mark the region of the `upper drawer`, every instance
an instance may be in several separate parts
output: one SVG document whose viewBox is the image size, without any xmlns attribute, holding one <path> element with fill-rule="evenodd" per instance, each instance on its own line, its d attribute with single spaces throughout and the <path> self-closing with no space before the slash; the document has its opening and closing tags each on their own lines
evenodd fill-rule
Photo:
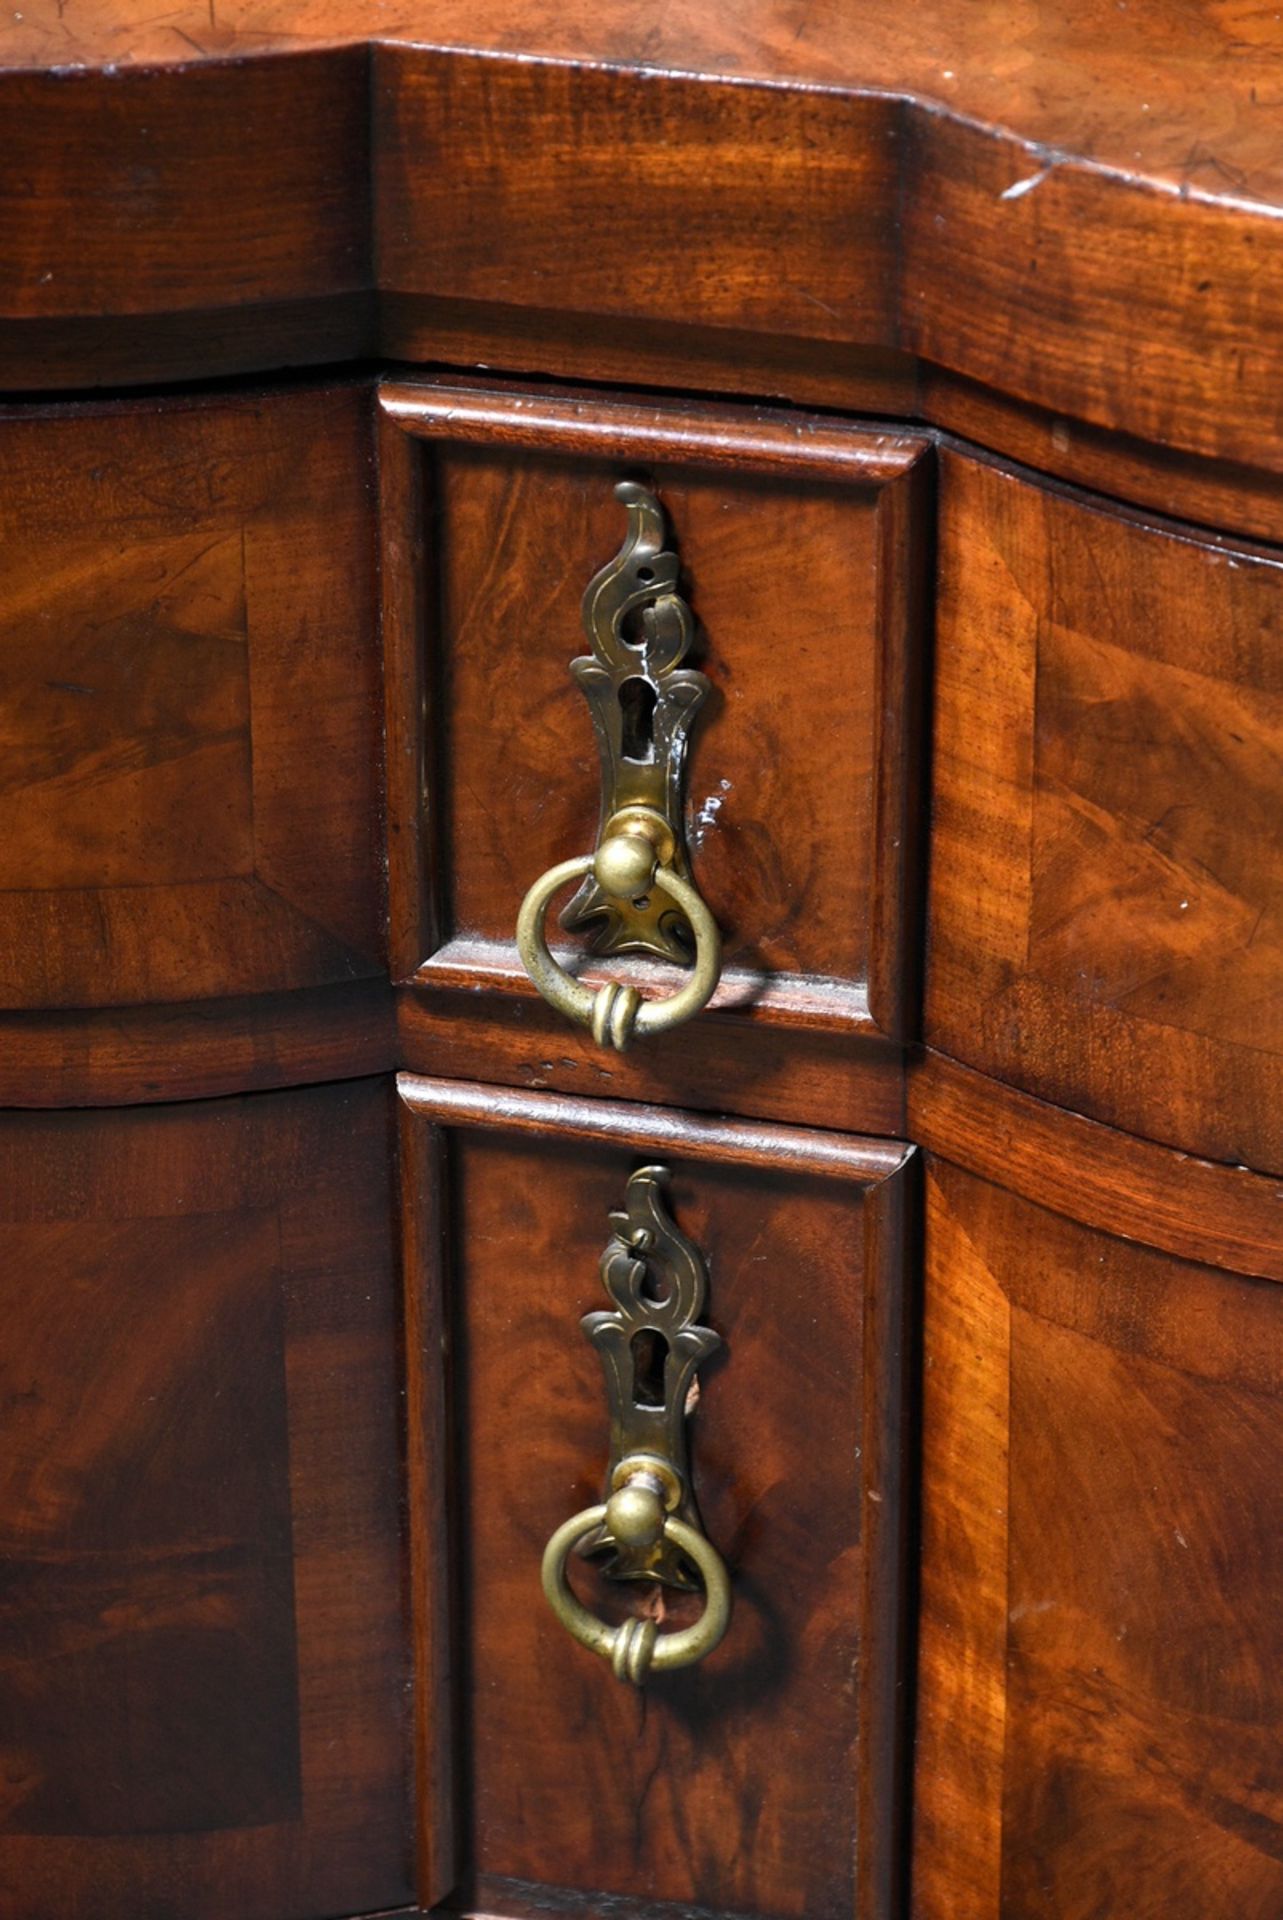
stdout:
<svg viewBox="0 0 1283 1920">
<path fill-rule="evenodd" d="M 0 1007 L 53 1008 L 186 1001 L 333 983 L 380 970 L 382 902 L 377 849 L 378 721 L 367 387 L 10 411 L 0 421 L 0 699 L 4 748 L 0 792 Z"/>
<path fill-rule="evenodd" d="M 529 994 L 512 939 L 522 896 L 543 871 L 595 849 L 601 786 L 592 717 L 569 663 L 589 651 L 579 611 L 587 583 L 620 551 L 628 522 L 615 485 L 639 479 L 660 501 L 696 635 L 682 665 L 702 671 L 712 686 L 690 729 L 684 824 L 694 879 L 723 936 L 724 972 L 709 1013 L 667 1041 L 639 1040 L 628 1061 L 676 1060 L 711 1021 L 745 1045 L 747 1030 L 803 1026 L 848 1038 L 899 1037 L 906 1019 L 904 866 L 917 580 L 915 543 L 921 439 L 777 414 L 447 388 L 426 383 L 383 388 L 384 525 L 393 780 L 393 965 L 397 977 L 430 988 Z M 588 970 L 662 995 L 674 992 L 680 968 L 628 954 Z M 554 944 L 583 958 L 589 943 L 557 933 Z"/>
<path fill-rule="evenodd" d="M 951 451 L 942 457 L 939 538 L 941 589 L 935 692 L 935 771 L 926 1036 L 931 1045 L 1029 1092 L 1127 1130 L 1221 1160 L 1283 1171 L 1283 911 L 1283 654 L 1283 566 L 1279 552 L 1232 546 L 1189 526 L 1153 520 Z"/>
</svg>

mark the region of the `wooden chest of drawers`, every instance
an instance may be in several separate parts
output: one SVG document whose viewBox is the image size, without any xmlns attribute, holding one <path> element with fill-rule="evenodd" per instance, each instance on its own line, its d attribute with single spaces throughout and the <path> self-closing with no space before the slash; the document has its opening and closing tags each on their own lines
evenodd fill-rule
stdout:
<svg viewBox="0 0 1283 1920">
<path fill-rule="evenodd" d="M 1283 443 L 1277 419 L 1279 26 L 1213 9 L 875 9 L 858 23 L 799 7 L 514 17 L 498 0 L 394 21 L 365 0 L 146 11 L 56 0 L 0 32 L 0 1202 L 0 1920 L 338 1920 L 435 1912 L 493 1920 L 1274 1920 L 1283 1910 L 1283 1403 L 1283 912 Z"/>
</svg>

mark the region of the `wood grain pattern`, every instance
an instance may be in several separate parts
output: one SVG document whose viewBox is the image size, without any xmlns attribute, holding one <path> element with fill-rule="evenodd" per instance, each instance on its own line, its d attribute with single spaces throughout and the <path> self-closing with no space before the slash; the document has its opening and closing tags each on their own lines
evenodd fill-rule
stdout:
<svg viewBox="0 0 1283 1920">
<path fill-rule="evenodd" d="M 604 1052 L 586 1031 L 576 1028 L 534 996 L 498 995 L 482 1004 L 474 986 L 471 990 L 425 993 L 416 988 L 397 990 L 397 1063 L 407 1071 L 572 1095 L 599 1095 L 809 1126 L 819 1113 L 828 1127 L 898 1137 L 903 1133 L 905 1072 L 901 1047 L 880 1040 L 818 1032 L 796 1023 L 755 1033 L 751 1020 L 706 1013 L 690 1025 L 631 1049 L 622 1057 Z"/>
<path fill-rule="evenodd" d="M 557 274 L 572 309 L 630 320 L 636 310 L 680 312 L 685 322 L 822 341 L 887 341 L 894 290 L 892 216 L 899 118 L 895 103 L 656 76 L 641 88 L 630 73 L 554 65 L 419 58 L 399 48 L 384 48 L 375 61 L 375 191 L 381 206 L 376 275 L 390 289 L 504 307 L 559 304 L 544 291 L 551 230 L 558 231 Z M 465 193 L 458 192 L 460 153 L 450 131 L 463 123 L 473 130 Z M 683 240 L 713 215 L 717 247 L 693 248 Z M 523 181 L 520 216 L 514 219 L 513 182 Z"/>
<path fill-rule="evenodd" d="M 948 1160 L 1085 1225 L 1183 1257 L 1255 1277 L 1283 1281 L 1283 1184 L 1242 1167 L 1227 1167 L 1132 1136 L 1035 1099 L 928 1052 L 914 1063 L 907 1092 L 908 1137 Z"/>
<path fill-rule="evenodd" d="M 11 411 L 1 421 L 0 673 L 5 751 L 0 796 L 0 1004 L 9 1009 L 182 1001 L 351 980 L 381 971 L 381 892 L 375 854 L 380 774 L 368 470 L 368 397 L 357 387 L 135 406 Z"/>
<path fill-rule="evenodd" d="M 0 193 L 0 245 L 5 265 L 0 303 L 0 360 L 7 385 L 31 388 L 184 378 L 355 355 L 361 347 L 371 281 L 368 219 L 368 54 L 365 48 L 299 49 L 289 60 L 197 64 L 197 34 L 173 38 L 191 64 L 167 70 L 137 64 L 118 30 L 105 73 L 69 72 L 47 44 L 38 68 L 62 66 L 62 71 L 5 72 L 0 82 L 5 186 Z"/>
<path fill-rule="evenodd" d="M 752 1005 L 756 1018 L 898 1033 L 908 1013 L 905 924 L 916 683 L 921 442 L 761 413 L 657 408 L 596 398 L 397 385 L 380 393 L 387 418 L 435 447 L 430 468 L 416 477 L 396 451 L 389 467 L 411 504 L 389 500 L 393 567 L 384 584 L 391 657 L 394 834 L 412 848 L 427 830 L 435 872 L 424 876 L 412 849 L 393 868 L 398 975 L 428 985 L 530 991 L 510 946 L 517 905 L 541 870 L 594 843 L 599 786 L 593 733 L 568 661 L 585 648 L 578 617 L 583 585 L 620 544 L 624 525 L 611 485 L 625 471 L 645 470 L 661 490 L 702 630 L 699 654 L 715 693 L 692 744 L 687 828 L 700 885 L 727 943 L 722 1006 Z M 426 633 L 428 665 L 422 682 L 415 672 L 417 634 Z M 414 751 L 417 715 L 427 711 L 429 744 Z M 415 926 L 414 904 L 427 890 L 426 925 Z"/>
<path fill-rule="evenodd" d="M 401 1074 L 396 1081 L 404 1105 L 445 1125 L 541 1136 L 551 1131 L 564 1140 L 629 1142 L 640 1149 L 662 1154 L 679 1150 L 685 1159 L 728 1165 L 844 1176 L 875 1185 L 904 1169 L 912 1150 L 893 1141 L 874 1141 L 811 1129 L 754 1124 L 665 1111 L 598 1097 L 574 1100 L 555 1094 Z"/>
<path fill-rule="evenodd" d="M 938 438 L 964 453 L 978 448 L 1006 454 L 1010 459 L 1078 487 L 1219 532 L 1283 543 L 1283 488 L 1275 476 L 1242 464 L 1189 455 L 1087 425 L 1060 412 L 1016 401 L 959 376 L 924 367 L 919 378 L 920 396 L 895 411 L 933 422 Z"/>
<path fill-rule="evenodd" d="M 1052 1102 L 1197 1153 L 1274 1172 L 1283 1168 L 1283 1005 L 1277 989 L 1283 946 L 1276 905 L 1283 876 L 1277 833 L 1283 692 L 1274 635 L 1283 605 L 1283 573 L 1277 555 L 1220 544 L 1178 526 L 1151 525 L 952 453 L 942 465 L 932 890 L 925 1036 L 933 1047 Z"/>
<path fill-rule="evenodd" d="M 697 395 L 746 396 L 761 401 L 840 409 L 867 414 L 872 420 L 905 423 L 918 418 L 925 372 L 907 352 L 874 346 L 836 348 L 803 336 L 757 334 L 735 326 L 706 327 L 663 322 L 634 311 L 624 328 L 614 316 L 525 307 L 509 309 L 462 300 L 385 292 L 378 299 L 377 342 L 387 360 L 407 366 L 468 368 L 470 380 L 494 378 L 493 369 L 525 366 L 551 378 Z"/>
<path fill-rule="evenodd" d="M 403 1903 L 409 1896 L 396 1377 L 397 1314 L 389 1226 L 387 1087 L 365 1081 L 346 1087 L 112 1113 L 0 1116 L 0 1287 L 4 1294 L 0 1526 L 6 1574 L 0 1612 L 0 1912 L 9 1920 L 117 1920 L 118 1915 L 327 1915 Z"/>
<path fill-rule="evenodd" d="M 85 1107 L 191 1099 L 354 1078 L 389 1071 L 395 1063 L 395 1012 L 392 995 L 384 981 L 363 981 L 309 992 L 141 1007 L 0 1014 L 0 1107 Z"/>
<path fill-rule="evenodd" d="M 693 1445 L 703 1521 L 734 1567 L 738 1601 L 729 1639 L 700 1669 L 656 1681 L 641 1699 L 564 1636 L 540 1599 L 537 1570 L 544 1540 L 568 1514 L 595 1498 L 607 1438 L 599 1366 L 577 1323 L 594 1299 L 607 1216 L 639 1155 L 659 1144 L 645 1112 L 617 1138 L 577 1138 L 557 1103 L 528 1096 L 526 1120 L 463 1113 L 453 1089 L 403 1082 L 417 1126 L 442 1123 L 450 1221 L 454 1427 L 460 1504 L 464 1910 L 509 1912 L 510 1881 L 577 1890 L 576 1912 L 608 1894 L 725 1914 L 847 1912 L 883 1920 L 896 1878 L 897 1559 L 903 1548 L 899 1458 L 905 1358 L 899 1222 L 906 1193 L 903 1159 L 869 1142 L 865 1176 L 808 1173 L 806 1156 L 766 1167 L 756 1146 L 742 1165 L 732 1130 L 689 1165 L 679 1128 L 664 1149 L 677 1217 L 709 1255 L 714 1283 L 708 1316 L 727 1342 L 725 1360 L 707 1367 Z M 851 1439 L 826 1461 L 822 1504 L 808 1497 L 815 1421 Z M 857 1836 L 857 1776 L 868 1769 L 877 1823 Z M 806 1272 L 805 1302 L 784 1276 Z M 669 1613 L 699 1604 L 669 1597 Z"/>
<path fill-rule="evenodd" d="M 413 1642 L 415 1885 L 425 1909 L 448 1895 L 458 1875 L 456 1618 L 449 1487 L 454 1483 L 455 1461 L 449 1409 L 448 1306 L 451 1290 L 451 1222 L 447 1184 L 435 1140 L 403 1098 L 398 1105 L 398 1199 L 401 1233 L 404 1334 L 401 1389 L 406 1407 L 406 1475 L 409 1619 Z"/>
<path fill-rule="evenodd" d="M 1280 1575 L 1280 1383 L 1283 1379 L 1283 1317 L 1276 1288 L 1123 1243 L 1081 1228 L 938 1162 L 931 1167 L 925 1343 L 926 1376 L 924 1576 L 914 1914 L 921 1920 L 1089 1920 L 1104 1912 L 1214 1920 L 1228 1911 L 1266 1918 L 1283 1901 L 1283 1782 L 1273 1730 L 1280 1711 L 1276 1597 Z"/>
<path fill-rule="evenodd" d="M 1262 206 L 1283 201 L 1283 163 L 1269 137 L 1272 91 L 1283 65 L 1271 14 L 1204 1 L 1157 21 L 1151 12 L 1119 12 L 1110 0 L 1039 0 L 1035 6 L 995 0 L 981 9 L 959 8 L 954 0 L 925 0 L 911 13 L 875 0 L 856 19 L 839 0 L 825 0 L 802 15 L 783 13 L 768 0 L 750 0 L 730 13 L 706 0 L 678 0 L 658 18 L 644 0 L 623 0 L 606 15 L 589 0 L 533 0 L 514 10 L 511 0 L 437 0 L 430 17 L 371 18 L 368 0 L 234 0 L 212 19 L 196 0 L 176 13 L 157 17 L 141 0 L 87 0 L 73 20 L 63 21 L 62 51 L 68 67 L 85 71 L 130 55 L 141 63 L 189 66 L 259 51 L 283 52 L 377 32 L 383 43 L 483 50 L 531 59 L 621 66 L 648 77 L 673 72 L 825 89 L 870 88 L 930 102 L 946 118 L 956 114 L 1011 128 L 1027 144 L 1090 154 L 1099 165 L 1201 196 L 1238 194 Z M 39 68 L 49 59 L 54 0 L 40 0 L 4 25 L 4 65 Z"/>
<path fill-rule="evenodd" d="M 212 14 L 193 0 L 158 18 L 131 0 L 82 0 L 71 23 L 53 0 L 35 0 L 5 21 L 0 49 L 4 294 L 0 357 L 11 385 L 176 377 L 205 370 L 204 342 L 222 370 L 407 349 L 440 364 L 470 325 L 501 334 L 523 310 L 532 322 L 507 353 L 467 351 L 463 358 L 599 379 L 619 378 L 618 332 L 633 325 L 689 338 L 707 390 L 734 390 L 745 339 L 805 342 L 804 356 L 758 348 L 763 393 L 840 402 L 858 351 L 921 360 L 1103 430 L 1279 472 L 1276 405 L 1282 186 L 1273 118 L 1283 45 L 1272 11 L 1203 1 L 1175 12 L 1048 0 L 862 8 L 857 22 L 832 0 L 793 10 L 754 0 L 731 17 L 707 0 L 677 0 L 660 21 L 638 0 L 611 9 L 454 0 L 396 17 L 364 0 L 229 0 Z M 718 363 L 707 336 L 731 335 Z M 400 303 L 383 333 L 380 300 Z"/>
</svg>

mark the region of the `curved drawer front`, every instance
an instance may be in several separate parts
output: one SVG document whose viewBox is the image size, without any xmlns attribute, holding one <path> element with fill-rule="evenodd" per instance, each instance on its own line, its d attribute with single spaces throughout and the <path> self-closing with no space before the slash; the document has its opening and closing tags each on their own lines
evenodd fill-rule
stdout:
<svg viewBox="0 0 1283 1920">
<path fill-rule="evenodd" d="M 914 1914 L 923 1920 L 1094 1920 L 1102 1914 L 1273 1915 L 1283 1911 L 1283 1775 L 1277 1730 L 1283 1706 L 1278 1596 L 1283 1580 L 1283 1294 L 1278 1283 L 1110 1236 L 933 1157 L 928 1167 L 922 1606 L 916 1759 Z M 1241 1182 L 1259 1189 L 1258 1210 L 1278 1213 L 1283 1191 L 1263 1178 L 1216 1167 L 1194 1239 L 1200 1247 L 1234 1211 Z M 1170 1222 L 1162 1192 L 1120 1169 L 1118 1182 Z"/>
<path fill-rule="evenodd" d="M 926 1037 L 935 1048 L 1051 1101 L 1217 1159 L 1283 1170 L 1283 644 L 1283 555 L 1227 547 L 1193 528 L 1153 522 L 960 455 L 945 454 L 940 471 L 940 591 Z"/>
<path fill-rule="evenodd" d="M 0 418 L 0 709 L 4 713 L 0 781 L 0 1008 L 86 1007 L 196 1000 L 329 984 L 379 972 L 382 938 L 376 831 L 378 728 L 367 387 L 115 405 L 16 409 Z"/>
<path fill-rule="evenodd" d="M 362 1080 L 337 1087 L 104 1113 L 0 1114 L 0 1647 L 0 1912 L 30 1920 L 240 1916 L 244 1920 L 364 1913 L 408 1903 L 408 1648 L 401 1601 L 398 1307 L 390 1224 L 389 1085 Z"/>
</svg>

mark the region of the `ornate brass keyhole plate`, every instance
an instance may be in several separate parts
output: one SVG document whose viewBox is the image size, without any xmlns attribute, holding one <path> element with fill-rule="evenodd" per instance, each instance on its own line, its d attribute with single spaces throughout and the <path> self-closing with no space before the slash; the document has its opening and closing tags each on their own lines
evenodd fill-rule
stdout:
<svg viewBox="0 0 1283 1920">
<path fill-rule="evenodd" d="M 614 1309 L 589 1312 L 581 1324 L 602 1358 L 610 1417 L 610 1454 L 603 1501 L 559 1526 L 544 1552 L 542 1577 L 545 1594 L 558 1618 L 578 1641 L 610 1660 L 618 1677 L 643 1685 L 649 1672 L 693 1664 L 719 1644 L 730 1618 L 731 1594 L 725 1565 L 701 1528 L 690 1480 L 685 1430 L 697 1368 L 720 1344 L 719 1335 L 698 1324 L 708 1277 L 700 1250 L 679 1230 L 664 1201 L 668 1169 L 649 1165 L 630 1176 L 624 1209 L 610 1215 L 613 1232 L 601 1259 L 601 1277 Z M 566 1574 L 567 1559 L 574 1553 L 601 1558 L 611 1579 L 652 1581 L 683 1589 L 705 1588 L 705 1609 L 693 1626 L 662 1636 L 652 1618 L 634 1617 L 613 1628 L 594 1615 L 573 1595 Z"/>
<path fill-rule="evenodd" d="M 553 866 L 530 887 L 519 910 L 515 942 L 524 967 L 546 1000 L 569 1018 L 590 1028 L 598 1042 L 624 1050 L 635 1036 L 665 1033 L 702 1010 L 714 993 L 721 970 L 720 931 L 692 879 L 683 835 L 687 747 L 691 722 L 710 689 L 704 674 L 681 666 L 693 638 L 694 617 L 677 589 L 678 556 L 666 547 L 664 514 L 654 493 L 635 481 L 624 481 L 614 491 L 628 511 L 628 531 L 619 553 L 591 579 L 581 611 L 593 654 L 575 659 L 570 666 L 588 701 L 599 751 L 601 803 L 596 850 Z M 560 917 L 567 930 L 589 930 L 598 954 L 643 952 L 690 967 L 690 975 L 677 992 L 659 1000 L 644 1000 L 638 988 L 612 980 L 591 992 L 552 956 L 544 931 L 545 916 L 556 892 L 576 882 L 579 888 Z"/>
<path fill-rule="evenodd" d="M 711 687 L 703 673 L 681 667 L 696 630 L 690 607 L 677 590 L 679 559 L 667 546 L 664 513 L 655 495 L 637 482 L 624 481 L 614 491 L 628 513 L 627 533 L 619 552 L 590 581 L 583 598 L 581 619 L 593 653 L 575 659 L 570 667 L 589 704 L 600 757 L 601 801 L 598 850 L 622 835 L 649 839 L 660 864 L 689 882 L 691 876 L 683 835 L 688 732 Z M 694 951 L 694 937 L 685 915 L 669 896 L 653 888 L 622 887 L 607 892 L 600 860 L 559 918 L 567 931 L 593 930 L 595 951 L 604 954 L 639 951 L 687 964 Z"/>
</svg>

